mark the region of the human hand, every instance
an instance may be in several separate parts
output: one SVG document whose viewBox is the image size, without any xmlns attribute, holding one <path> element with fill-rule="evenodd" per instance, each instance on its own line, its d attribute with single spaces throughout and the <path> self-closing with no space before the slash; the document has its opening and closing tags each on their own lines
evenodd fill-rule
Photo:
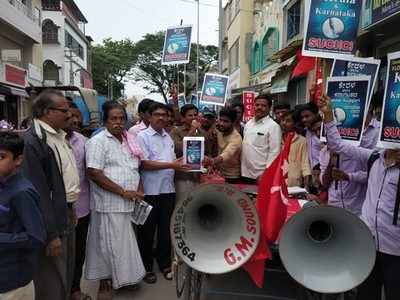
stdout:
<svg viewBox="0 0 400 300">
<path fill-rule="evenodd" d="M 332 171 L 332 179 L 336 181 L 349 181 L 350 178 L 349 178 L 348 174 L 341 170 L 337 168 L 333 168 Z"/>
<path fill-rule="evenodd" d="M 121 195 L 124 199 L 128 200 L 135 201 L 139 199 L 141 200 L 144 199 L 144 194 L 142 192 L 136 191 L 125 191 L 125 189 Z"/>
<path fill-rule="evenodd" d="M 180 159 L 177 159 L 172 163 L 171 168 L 177 171 L 183 172 L 187 172 L 191 170 L 191 166 L 183 163 L 183 159 L 182 158 L 178 158 Z"/>
<path fill-rule="evenodd" d="M 205 168 L 209 168 L 208 167 L 212 166 L 213 162 L 212 158 L 208 157 L 209 156 L 204 156 L 203 162 L 202 163 Z"/>
<path fill-rule="evenodd" d="M 60 238 L 56 238 L 49 242 L 46 248 L 46 255 L 52 257 L 58 257 L 62 255 L 62 243 Z"/>
<path fill-rule="evenodd" d="M 197 120 L 193 120 L 191 124 L 191 130 L 197 130 L 201 128 L 201 123 Z"/>
<path fill-rule="evenodd" d="M 327 123 L 328 123 L 334 120 L 334 118 L 331 103 L 331 98 L 326 95 L 324 93 L 318 102 L 318 106 L 320 110 L 324 115 L 324 122 Z"/>
</svg>

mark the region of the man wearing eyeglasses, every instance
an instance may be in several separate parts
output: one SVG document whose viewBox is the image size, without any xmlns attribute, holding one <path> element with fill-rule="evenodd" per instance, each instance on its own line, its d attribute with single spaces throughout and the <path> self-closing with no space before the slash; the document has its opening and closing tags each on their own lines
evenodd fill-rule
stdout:
<svg viewBox="0 0 400 300">
<path fill-rule="evenodd" d="M 70 298 L 70 290 L 72 281 L 74 256 L 75 215 L 73 209 L 73 205 L 79 197 L 80 189 L 79 175 L 73 153 L 65 138 L 67 134 L 61 129 L 66 127 L 71 116 L 68 102 L 61 92 L 54 90 L 46 90 L 36 98 L 33 107 L 33 122 L 31 127 L 24 137 L 25 145 L 24 153 L 23 174 L 30 180 L 40 196 L 40 206 L 47 233 L 47 245 L 37 254 L 37 267 L 34 271 L 35 299 L 48 300 L 66 300 Z"/>
</svg>

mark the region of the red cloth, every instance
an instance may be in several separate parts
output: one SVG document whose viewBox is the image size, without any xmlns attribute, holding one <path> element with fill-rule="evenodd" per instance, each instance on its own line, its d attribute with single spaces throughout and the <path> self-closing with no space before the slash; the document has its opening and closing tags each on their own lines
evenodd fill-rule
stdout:
<svg viewBox="0 0 400 300">
<path fill-rule="evenodd" d="M 316 58 L 312 57 L 302 56 L 300 49 L 296 54 L 297 63 L 294 69 L 293 69 L 291 77 L 294 78 L 304 74 L 306 74 L 310 71 L 314 69 L 315 65 Z"/>
<path fill-rule="evenodd" d="M 263 173 L 259 186 L 256 204 L 257 211 L 259 215 L 261 226 L 260 240 L 257 248 L 254 254 L 248 262 L 243 267 L 249 274 L 257 286 L 261 288 L 264 282 L 264 270 L 265 260 L 272 257 L 271 253 L 267 245 L 276 241 L 280 231 L 286 220 L 289 202 L 287 186 L 288 160 L 291 142 L 295 134 L 293 133 L 286 136 L 283 148 L 281 152 L 269 167 Z"/>
</svg>

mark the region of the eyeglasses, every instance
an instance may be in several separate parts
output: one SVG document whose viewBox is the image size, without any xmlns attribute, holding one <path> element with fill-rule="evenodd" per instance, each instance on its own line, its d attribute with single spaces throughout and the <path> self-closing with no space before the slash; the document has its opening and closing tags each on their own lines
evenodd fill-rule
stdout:
<svg viewBox="0 0 400 300">
<path fill-rule="evenodd" d="M 59 111 L 63 113 L 68 113 L 69 111 L 69 109 L 55 108 L 49 108 L 50 110 L 54 110 Z"/>
</svg>

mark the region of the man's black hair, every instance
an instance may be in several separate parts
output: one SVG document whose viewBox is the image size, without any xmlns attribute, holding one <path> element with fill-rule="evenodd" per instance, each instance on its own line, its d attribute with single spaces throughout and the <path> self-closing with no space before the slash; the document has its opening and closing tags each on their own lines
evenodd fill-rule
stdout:
<svg viewBox="0 0 400 300">
<path fill-rule="evenodd" d="M 198 113 L 198 108 L 193 104 L 186 104 L 182 106 L 180 110 L 180 113 L 182 117 L 185 117 L 186 113 L 190 110 L 196 110 Z"/>
<path fill-rule="evenodd" d="M 244 110 L 244 106 L 243 103 L 239 100 L 234 100 L 231 105 L 231 108 L 240 107 L 243 113 Z"/>
<path fill-rule="evenodd" d="M 294 121 L 295 121 L 295 110 L 288 110 L 288 111 L 284 113 L 282 117 L 285 118 L 289 116 L 291 116 Z"/>
<path fill-rule="evenodd" d="M 9 132 L 0 132 L 0 150 L 10 151 L 13 155 L 14 159 L 23 154 L 24 146 L 24 141 L 17 133 L 11 132 L 7 131 Z"/>
<path fill-rule="evenodd" d="M 269 95 L 265 94 L 261 94 L 259 95 L 255 98 L 254 103 L 258 100 L 261 99 L 265 99 L 267 102 L 270 108 L 271 106 L 272 108 L 272 100 Z"/>
<path fill-rule="evenodd" d="M 319 163 L 313 167 L 313 170 L 320 171 L 321 170 L 320 167 L 320 163 Z"/>
<path fill-rule="evenodd" d="M 312 120 L 310 125 L 312 126 L 317 123 L 320 122 L 322 122 L 322 118 L 318 113 Z"/>
<path fill-rule="evenodd" d="M 174 113 L 174 105 L 170 103 L 165 105 L 167 106 L 166 107 L 169 112 Z"/>
<path fill-rule="evenodd" d="M 286 109 L 290 110 L 291 108 L 290 104 L 286 103 L 278 103 L 274 105 L 273 110 L 275 111 L 279 109 Z"/>
<path fill-rule="evenodd" d="M 72 102 L 70 102 L 68 103 L 70 108 L 79 109 L 79 108 L 76 103 Z"/>
<path fill-rule="evenodd" d="M 153 102 L 148 109 L 148 112 L 151 116 L 153 113 L 153 112 L 159 109 L 162 109 L 166 111 L 167 113 L 168 111 L 168 110 L 165 104 L 158 102 Z"/>
<path fill-rule="evenodd" d="M 309 102 L 309 103 L 304 104 L 299 107 L 300 113 L 301 114 L 302 112 L 307 110 L 310 111 L 315 114 L 319 114 L 318 113 L 319 110 L 317 105 L 313 102 Z"/>
<path fill-rule="evenodd" d="M 32 117 L 38 119 L 46 115 L 49 110 L 49 109 L 54 108 L 55 105 L 54 100 L 55 97 L 64 97 L 64 95 L 59 90 L 51 89 L 46 89 L 37 96 L 34 101 L 32 108 Z"/>
<path fill-rule="evenodd" d="M 151 104 L 155 102 L 154 100 L 147 98 L 145 98 L 139 103 L 138 108 L 138 113 L 144 113 L 148 112 L 149 108 L 150 108 Z"/>
<path fill-rule="evenodd" d="M 236 111 L 231 108 L 225 108 L 225 107 L 221 109 L 219 113 L 219 117 L 224 116 L 230 119 L 233 124 L 236 120 L 237 116 Z"/>
<path fill-rule="evenodd" d="M 124 113 L 126 121 L 127 119 L 127 114 L 124 106 L 117 101 L 113 100 L 112 101 L 108 101 L 104 103 L 102 107 L 103 109 L 103 123 L 106 123 L 108 119 L 110 111 L 114 109 L 121 109 Z"/>
</svg>

